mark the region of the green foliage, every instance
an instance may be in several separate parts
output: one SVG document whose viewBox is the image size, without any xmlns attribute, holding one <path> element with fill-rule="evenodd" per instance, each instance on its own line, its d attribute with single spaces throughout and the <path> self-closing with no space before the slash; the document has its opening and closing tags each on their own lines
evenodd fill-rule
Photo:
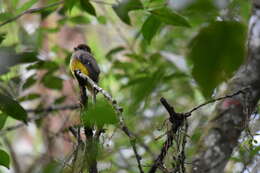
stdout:
<svg viewBox="0 0 260 173">
<path fill-rule="evenodd" d="M 159 68 L 158 70 L 151 74 L 144 77 L 141 77 L 131 81 L 131 83 L 128 83 L 128 87 L 132 85 L 132 92 L 134 96 L 132 104 L 129 109 L 129 112 L 135 112 L 139 107 L 141 102 L 144 101 L 150 97 L 151 93 L 161 84 L 161 80 L 163 79 L 164 72 L 163 68 Z"/>
<path fill-rule="evenodd" d="M 0 13 L 0 21 L 4 21 L 12 17 L 12 14 L 8 12 L 2 12 L 4 13 Z"/>
<path fill-rule="evenodd" d="M 83 10 L 90 14 L 94 16 L 96 16 L 96 12 L 94 6 L 88 1 L 90 0 L 80 0 L 80 4 L 82 9 Z"/>
<path fill-rule="evenodd" d="M 9 153 L 7 153 L 3 150 L 0 149 L 0 157 L 1 155 L 0 160 L 0 166 L 3 166 L 9 169 L 10 167 L 10 158 L 8 154 Z"/>
<path fill-rule="evenodd" d="M 31 93 L 23 97 L 19 98 L 19 101 L 21 101 L 19 102 L 32 100 L 40 98 L 41 95 L 36 93 Z"/>
<path fill-rule="evenodd" d="M 171 9 L 163 7 L 164 8 L 162 8 L 151 10 L 150 11 L 152 14 L 154 16 L 162 22 L 169 25 L 178 26 L 190 27 L 190 25 L 188 21 L 182 16 L 172 11 Z"/>
<path fill-rule="evenodd" d="M 163 96 L 175 107 L 177 112 L 185 112 L 205 101 L 203 95 L 209 97 L 217 86 L 232 76 L 243 60 L 246 30 L 242 23 L 247 24 L 251 10 L 250 2 L 243 0 L 232 0 L 223 8 L 211 0 L 197 0 L 186 3 L 179 0 L 181 7 L 174 7 L 178 2 L 166 0 L 111 0 L 105 2 L 88 0 L 64 0 L 63 2 L 31 14 L 27 14 L 17 20 L 11 22 L 0 28 L 0 92 L 6 95 L 0 95 L 0 130 L 15 125 L 16 121 L 5 121 L 10 117 L 25 121 L 27 117 L 25 110 L 20 106 L 19 101 L 31 108 L 44 109 L 50 106 L 61 107 L 68 105 L 78 104 L 79 90 L 76 80 L 72 81 L 69 65 L 72 49 L 78 43 L 85 42 L 89 45 L 101 69 L 99 85 L 111 94 L 123 109 L 123 117 L 127 126 L 137 137 L 136 141 L 138 152 L 143 143 L 148 146 L 154 154 L 160 151 L 166 136 L 155 141 L 154 138 L 163 134 L 169 130 L 164 123 L 168 116 L 159 100 Z M 114 160 L 124 158 L 123 149 L 131 150 L 131 145 L 128 138 L 118 129 L 118 118 L 110 103 L 99 93 L 96 105 L 91 104 L 91 97 L 89 97 L 89 106 L 85 111 L 73 110 L 47 112 L 50 117 L 59 114 L 54 120 L 44 123 L 45 116 L 41 117 L 35 121 L 37 128 L 36 135 L 30 134 L 38 152 L 38 145 L 47 144 L 49 139 L 53 140 L 53 144 L 40 147 L 53 152 L 54 159 L 65 158 L 58 162 L 48 159 L 48 163 L 42 161 L 33 172 L 71 172 L 73 159 L 69 160 L 69 154 L 71 144 L 76 144 L 76 140 L 70 140 L 70 135 L 63 135 L 71 124 L 78 126 L 88 125 L 95 128 L 105 126 L 105 132 L 100 137 L 100 141 L 94 141 L 92 146 L 84 145 L 86 141 L 82 133 L 82 148 L 88 147 L 89 160 L 97 157 L 98 163 L 110 163 L 114 165 L 106 169 L 101 168 L 100 172 L 137 172 L 135 156 L 127 156 L 119 163 Z M 198 149 L 200 138 L 205 134 L 199 127 L 208 122 L 208 109 L 202 110 L 189 122 L 193 130 L 189 131 L 185 153 L 187 163 L 192 160 Z M 0 1 L 0 23 L 9 20 L 19 13 L 32 8 L 46 6 L 61 1 L 51 0 L 42 4 L 35 0 L 26 0 L 22 2 L 18 0 Z M 239 148 L 234 160 L 244 164 L 251 161 L 259 152 L 259 147 L 254 145 L 252 140 L 248 140 L 243 147 Z M 175 138 L 174 145 L 164 160 L 164 165 L 171 170 L 176 164 L 172 158 L 178 154 Z M 141 152 L 143 164 L 151 165 L 153 161 L 149 151 Z M 25 137 L 16 135 L 17 131 L 10 130 L 7 135 L 11 143 L 15 139 Z M 42 138 L 42 127 L 51 127 L 48 131 L 43 132 L 51 138 Z M 73 121 L 65 119 L 63 126 L 61 120 L 73 114 Z M 36 153 L 29 159 L 34 160 L 42 157 Z M 45 113 L 32 113 L 32 117 L 44 115 Z M 31 166 L 27 163 L 22 163 L 25 169 Z M 55 92 L 42 88 L 43 86 L 55 90 Z M 79 153 L 83 159 L 86 154 L 83 152 Z M 146 173 L 151 167 L 143 167 Z M 80 115 L 82 125 L 77 121 Z M 69 169 L 61 170 L 62 165 Z M 219 17 L 224 21 L 216 22 Z M 188 47 L 187 59 L 184 58 Z M 62 146 L 56 151 L 57 144 Z M 0 152 L 0 160 L 3 158 Z M 64 142 L 59 141 L 66 138 Z M 197 84 L 193 83 L 194 78 Z M 56 129 L 60 125 L 60 130 Z"/>
<path fill-rule="evenodd" d="M 150 43 L 152 39 L 153 38 L 160 27 L 161 23 L 160 20 L 157 19 L 154 15 L 150 15 L 145 21 L 141 29 L 142 34 L 145 39 L 146 39 L 148 43 Z"/>
<path fill-rule="evenodd" d="M 26 1 L 21 7 L 17 9 L 17 13 L 21 13 L 27 10 L 33 6 L 34 4 L 38 2 L 38 0 L 28 0 L 30 1 Z"/>
<path fill-rule="evenodd" d="M 212 94 L 214 89 L 222 82 L 232 76 L 233 72 L 240 66 L 243 61 L 245 54 L 245 49 L 246 29 L 244 25 L 237 22 L 233 22 L 224 21 L 220 22 L 213 22 L 208 26 L 203 28 L 198 34 L 191 42 L 189 46 L 191 50 L 188 55 L 188 59 L 192 61 L 193 65 L 192 73 L 195 79 L 202 90 L 204 96 L 208 97 Z"/>
<path fill-rule="evenodd" d="M 123 0 L 118 4 L 113 6 L 113 8 L 116 13 L 120 19 L 124 22 L 129 25 L 131 25 L 131 21 L 128 13 L 131 11 L 141 9 L 143 8 L 143 6 L 140 0 Z"/>
<path fill-rule="evenodd" d="M 11 98 L 0 93 L 0 109 L 2 112 L 8 116 L 10 116 L 15 119 L 24 121 L 25 123 L 27 120 L 27 114 L 23 107 L 16 101 Z"/>
<path fill-rule="evenodd" d="M 67 11 L 68 9 L 69 13 L 77 2 L 77 0 L 65 0 L 64 3 L 64 10 Z"/>
<path fill-rule="evenodd" d="M 45 87 L 52 89 L 61 90 L 63 85 L 63 83 L 62 79 L 49 73 L 46 73 L 43 78 L 42 81 Z"/>
<path fill-rule="evenodd" d="M 40 60 L 38 61 L 34 64 L 31 65 L 27 67 L 27 70 L 37 69 L 39 70 L 41 69 L 48 70 L 49 73 L 54 71 L 58 69 L 58 67 L 59 67 L 57 63 L 52 61 L 44 61 Z"/>
<path fill-rule="evenodd" d="M 79 16 L 81 15 L 77 16 L 76 16 L 69 18 L 69 22 L 70 21 L 76 24 L 89 24 L 90 22 L 90 21 L 87 17 L 83 16 Z"/>
<path fill-rule="evenodd" d="M 28 79 L 27 79 L 23 85 L 23 89 L 26 89 L 32 86 L 36 83 L 36 79 L 34 79 L 35 75 L 30 76 Z"/>
<path fill-rule="evenodd" d="M 3 128 L 7 119 L 7 117 L 4 113 L 0 112 L 0 130 Z"/>
<path fill-rule="evenodd" d="M 43 171 L 42 169 L 42 173 L 60 173 L 61 171 L 61 165 L 56 161 L 52 161 L 50 162 L 44 166 Z"/>
<path fill-rule="evenodd" d="M 115 111 L 114 110 L 111 104 L 109 104 L 106 100 L 102 99 L 98 99 L 96 103 L 97 104 L 89 104 L 85 111 L 82 114 L 82 119 L 84 123 L 84 124 L 91 125 L 96 125 L 100 127 L 104 126 L 102 125 L 114 124 L 118 122 Z"/>
<path fill-rule="evenodd" d="M 5 38 L 5 35 L 7 34 L 4 33 L 0 33 L 0 45 Z"/>
<path fill-rule="evenodd" d="M 116 47 L 110 50 L 106 55 L 107 59 L 111 60 L 113 55 L 115 55 L 115 54 L 120 52 L 124 50 L 125 50 L 125 48 L 121 46 L 117 46 L 119 47 Z"/>
</svg>

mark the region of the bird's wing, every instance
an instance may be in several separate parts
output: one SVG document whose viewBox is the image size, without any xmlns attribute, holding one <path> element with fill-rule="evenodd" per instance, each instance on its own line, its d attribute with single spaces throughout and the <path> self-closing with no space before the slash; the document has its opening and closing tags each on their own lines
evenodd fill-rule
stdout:
<svg viewBox="0 0 260 173">
<path fill-rule="evenodd" d="M 81 51 L 77 54 L 76 55 L 78 60 L 86 67 L 89 72 L 89 76 L 93 81 L 98 82 L 98 79 L 100 71 L 99 67 L 96 61 L 93 56 L 89 53 L 84 51 Z"/>
</svg>

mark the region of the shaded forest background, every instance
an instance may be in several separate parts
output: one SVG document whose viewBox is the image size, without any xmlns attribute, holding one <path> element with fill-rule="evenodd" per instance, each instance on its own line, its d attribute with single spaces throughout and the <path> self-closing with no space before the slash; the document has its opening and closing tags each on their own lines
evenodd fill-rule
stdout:
<svg viewBox="0 0 260 173">
<path fill-rule="evenodd" d="M 80 126 L 89 120 L 96 125 L 104 125 L 104 131 L 96 144 L 98 152 L 96 157 L 98 172 L 113 172 L 124 173 L 147 172 L 152 173 L 155 165 L 157 172 L 226 172 L 230 173 L 245 172 L 256 173 L 260 171 L 259 156 L 260 145 L 259 134 L 260 130 L 258 108 L 260 75 L 257 54 L 259 47 L 256 36 L 260 32 L 260 28 L 250 29 L 257 26 L 259 1 L 236 0 L 74 0 L 0 0 L 0 172 L 16 172 L 20 173 L 43 172 L 78 172 L 73 169 L 75 153 L 80 144 L 67 128 L 74 126 Z M 99 86 L 112 95 L 112 97 L 123 110 L 119 118 L 114 105 L 99 92 L 97 98 L 97 104 L 90 106 L 86 113 L 80 116 L 79 101 L 80 94 L 78 84 L 69 70 L 69 63 L 73 48 L 82 43 L 88 43 L 101 69 Z M 124 126 L 128 128 L 131 134 L 127 136 Z M 86 141 L 83 130 L 81 133 L 83 140 Z M 210 100 L 210 104 L 198 106 Z M 248 63 L 249 72 L 245 72 Z M 92 171 L 84 168 L 84 172 Z"/>
</svg>

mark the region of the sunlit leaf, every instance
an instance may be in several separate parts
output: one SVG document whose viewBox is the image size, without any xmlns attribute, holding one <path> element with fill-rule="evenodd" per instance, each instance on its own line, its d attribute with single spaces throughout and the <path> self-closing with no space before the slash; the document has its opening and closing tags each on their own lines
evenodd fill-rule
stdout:
<svg viewBox="0 0 260 173">
<path fill-rule="evenodd" d="M 38 2 L 38 0 L 28 0 L 30 1 L 26 1 L 19 9 L 18 8 L 16 12 L 19 13 L 21 13 L 27 10 L 33 6 L 34 4 Z"/>
<path fill-rule="evenodd" d="M 90 2 L 89 0 L 80 0 L 80 4 L 82 9 L 83 10 L 90 14 L 94 16 L 96 16 L 96 12 L 94 7 Z"/>
<path fill-rule="evenodd" d="M 146 39 L 148 43 L 150 43 L 152 39 L 153 38 L 160 27 L 161 23 L 160 20 L 158 20 L 155 16 L 151 15 L 145 20 L 145 21 L 141 29 L 142 34 L 145 39 Z"/>
<path fill-rule="evenodd" d="M 48 88 L 52 89 L 61 90 L 63 85 L 63 82 L 61 78 L 51 75 L 53 74 L 48 73 L 43 77 L 42 81 L 45 87 L 46 86 Z"/>
<path fill-rule="evenodd" d="M 107 20 L 105 16 L 98 16 L 97 19 L 100 24 L 106 24 L 107 22 Z"/>
<path fill-rule="evenodd" d="M 77 2 L 77 0 L 65 0 L 64 3 L 64 10 L 67 11 L 68 9 L 69 13 Z"/>
<path fill-rule="evenodd" d="M 72 17 L 68 20 L 70 21 L 77 24 L 86 24 L 90 23 L 90 21 L 87 17 L 83 16 L 76 16 Z"/>
<path fill-rule="evenodd" d="M 4 113 L 0 112 L 0 130 L 4 127 L 7 117 Z"/>
<path fill-rule="evenodd" d="M 204 96 L 208 97 L 212 94 L 214 89 L 222 82 L 232 76 L 233 72 L 240 66 L 243 61 L 245 55 L 245 51 L 246 29 L 244 25 L 238 22 L 233 22 L 223 21 L 221 22 L 215 22 L 206 27 L 204 27 L 192 41 L 189 47 L 191 49 L 188 55 L 189 60 L 191 60 L 193 64 L 192 74 L 195 79 L 202 90 Z"/>
<path fill-rule="evenodd" d="M 117 123 L 117 118 L 114 110 L 112 106 L 106 101 L 102 99 L 98 99 L 95 105 L 91 104 L 88 107 L 83 113 L 83 122 L 86 124 L 94 124 L 99 126 L 103 126 L 105 124 L 113 124 Z"/>
<path fill-rule="evenodd" d="M 130 18 L 128 13 L 131 11 L 141 9 L 143 8 L 143 6 L 140 0 L 123 0 L 118 4 L 113 6 L 113 8 L 116 13 L 121 20 L 127 24 L 131 24 Z"/>
<path fill-rule="evenodd" d="M 24 121 L 25 123 L 27 119 L 27 114 L 23 107 L 16 101 L 11 98 L 0 93 L 0 110 L 5 114 L 15 119 Z"/>
<path fill-rule="evenodd" d="M 3 166 L 9 169 L 10 167 L 10 158 L 8 154 L 9 153 L 7 153 L 3 150 L 0 149 L 0 157 L 1 155 L 0 160 L 0 166 Z"/>
<path fill-rule="evenodd" d="M 150 11 L 152 14 L 153 15 L 162 22 L 166 24 L 172 25 L 175 26 L 179 26 L 190 27 L 190 25 L 187 19 L 186 19 L 182 16 L 179 14 L 178 14 L 172 10 L 168 8 L 162 7 L 164 8 L 155 9 Z"/>
</svg>

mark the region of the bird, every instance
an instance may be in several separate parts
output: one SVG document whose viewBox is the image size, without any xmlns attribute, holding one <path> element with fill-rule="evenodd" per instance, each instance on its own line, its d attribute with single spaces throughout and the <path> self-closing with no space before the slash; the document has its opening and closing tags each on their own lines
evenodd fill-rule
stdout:
<svg viewBox="0 0 260 173">
<path fill-rule="evenodd" d="M 79 70 L 84 74 L 91 78 L 95 83 L 98 83 L 99 81 L 100 68 L 99 67 L 96 60 L 95 59 L 92 54 L 91 49 L 87 44 L 79 44 L 79 45 L 75 47 L 70 60 L 70 69 L 74 77 L 77 79 L 80 86 L 80 87 L 87 88 L 92 95 L 93 96 L 93 100 L 94 104 L 96 102 L 96 98 L 97 90 L 90 85 L 89 83 L 85 83 L 79 80 L 75 75 L 75 71 Z"/>
</svg>

